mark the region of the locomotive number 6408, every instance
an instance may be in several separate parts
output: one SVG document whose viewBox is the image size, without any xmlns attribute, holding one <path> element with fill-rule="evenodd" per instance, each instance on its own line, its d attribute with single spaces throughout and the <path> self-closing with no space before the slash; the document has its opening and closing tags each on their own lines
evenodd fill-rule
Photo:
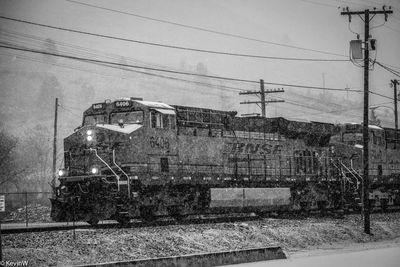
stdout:
<svg viewBox="0 0 400 267">
<path fill-rule="evenodd" d="M 161 137 L 157 137 L 151 136 L 150 139 L 150 145 L 152 148 L 156 148 L 169 149 L 170 145 L 168 139 L 166 138 Z"/>
</svg>

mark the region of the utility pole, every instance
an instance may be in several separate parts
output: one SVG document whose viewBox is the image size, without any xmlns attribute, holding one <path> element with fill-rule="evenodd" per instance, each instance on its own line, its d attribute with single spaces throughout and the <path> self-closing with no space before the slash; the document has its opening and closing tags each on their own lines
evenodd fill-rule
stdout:
<svg viewBox="0 0 400 267">
<path fill-rule="evenodd" d="M 261 96 L 261 103 L 262 117 L 265 118 L 266 116 L 266 112 L 265 97 L 265 93 L 264 82 L 261 78 L 260 83 L 260 88 L 261 92 L 260 90 Z"/>
<path fill-rule="evenodd" d="M 364 232 L 367 234 L 371 234 L 370 227 L 370 214 L 369 191 L 369 131 L 368 126 L 369 118 L 368 120 L 369 102 L 369 41 L 370 35 L 369 30 L 370 30 L 369 26 L 370 20 L 377 14 L 384 14 L 385 18 L 385 21 L 387 21 L 387 15 L 393 13 L 393 10 L 386 10 L 384 5 L 381 11 L 375 10 L 371 11 L 367 9 L 363 11 L 358 11 L 352 12 L 347 8 L 340 14 L 349 16 L 349 22 L 351 22 L 351 15 L 357 15 L 359 16 L 364 15 L 364 47 L 364 103 L 363 126 L 363 185 L 362 190 L 363 194 L 363 206 L 364 228 Z M 373 15 L 371 19 L 370 19 L 370 15 Z"/>
<path fill-rule="evenodd" d="M 51 183 L 52 191 L 54 195 L 56 176 L 56 164 L 57 146 L 57 126 L 58 108 L 58 98 L 56 98 L 55 101 L 55 110 L 54 125 L 54 129 L 53 148 L 53 162 L 52 175 L 53 175 Z"/>
<path fill-rule="evenodd" d="M 274 89 L 268 90 L 266 91 L 264 87 L 264 82 L 261 78 L 260 81 L 260 91 L 248 91 L 240 92 L 239 95 L 260 95 L 261 101 L 250 101 L 240 102 L 240 104 L 261 104 L 262 117 L 266 118 L 266 105 L 267 103 L 271 103 L 284 102 L 284 100 L 279 100 L 273 99 L 266 101 L 265 98 L 266 94 L 273 93 L 277 93 L 284 92 L 284 90 L 282 89 Z"/>
<path fill-rule="evenodd" d="M 395 122 L 396 136 L 396 140 L 397 138 L 398 123 L 398 119 L 397 102 L 397 85 L 399 84 L 398 80 L 391 80 L 392 83 L 394 88 L 394 110 Z"/>
</svg>

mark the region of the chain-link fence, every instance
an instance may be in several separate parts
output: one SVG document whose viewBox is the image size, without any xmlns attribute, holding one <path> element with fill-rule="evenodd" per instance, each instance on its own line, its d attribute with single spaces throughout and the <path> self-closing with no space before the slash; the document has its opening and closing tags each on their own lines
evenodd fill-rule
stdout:
<svg viewBox="0 0 400 267">
<path fill-rule="evenodd" d="M 0 212 L 0 219 L 2 223 L 9 223 L 24 224 L 28 227 L 31 223 L 47 223 L 52 222 L 50 215 L 51 211 L 51 204 L 50 199 L 52 195 L 52 192 L 18 192 L 6 193 L 0 192 L 0 195 L 5 195 L 5 212 Z"/>
</svg>

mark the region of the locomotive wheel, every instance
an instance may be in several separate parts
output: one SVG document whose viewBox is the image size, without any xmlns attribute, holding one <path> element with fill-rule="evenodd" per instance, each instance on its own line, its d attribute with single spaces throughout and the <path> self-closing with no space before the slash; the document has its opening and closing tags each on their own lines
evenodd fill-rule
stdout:
<svg viewBox="0 0 400 267">
<path fill-rule="evenodd" d="M 186 217 L 187 217 L 186 215 L 182 213 L 182 208 L 178 206 L 172 206 L 168 208 L 169 215 L 175 219 L 177 221 L 181 221 Z"/>
<path fill-rule="evenodd" d="M 156 220 L 156 216 L 155 215 L 152 207 L 141 207 L 140 209 L 140 213 L 142 220 L 147 222 L 151 222 Z"/>
<path fill-rule="evenodd" d="M 311 207 L 311 201 L 303 201 L 301 202 L 300 203 L 300 208 L 301 206 L 300 213 L 300 214 L 304 216 L 308 216 L 310 215 Z"/>
<path fill-rule="evenodd" d="M 124 225 L 124 226 L 129 224 L 130 220 L 130 218 L 126 216 L 121 216 L 117 218 L 116 217 L 117 222 L 122 225 Z"/>
<path fill-rule="evenodd" d="M 98 225 L 99 221 L 100 220 L 96 218 L 92 218 L 88 221 L 86 222 L 88 223 L 92 226 L 94 226 Z"/>
<path fill-rule="evenodd" d="M 386 212 L 388 207 L 388 199 L 382 199 L 381 202 L 381 207 L 382 211 Z"/>
</svg>

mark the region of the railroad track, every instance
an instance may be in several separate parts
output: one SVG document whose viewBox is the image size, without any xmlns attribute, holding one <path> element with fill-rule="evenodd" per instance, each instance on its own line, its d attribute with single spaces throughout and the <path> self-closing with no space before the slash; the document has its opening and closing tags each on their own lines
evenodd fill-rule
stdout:
<svg viewBox="0 0 400 267">
<path fill-rule="evenodd" d="M 159 219 L 151 222 L 147 222 L 138 220 L 131 220 L 128 224 L 122 225 L 115 221 L 106 221 L 93 226 L 84 222 L 75 222 L 77 223 L 70 222 L 62 224 L 58 223 L 39 223 L 26 227 L 20 225 L 14 228 L 10 226 L 12 224 L 3 225 L 2 229 L 2 233 L 7 234 L 34 232 L 43 232 L 78 229 L 99 229 L 122 228 L 130 228 L 151 227 L 173 225 L 200 224 L 215 223 L 248 221 L 260 219 L 262 217 L 252 214 L 247 214 L 247 215 L 224 217 L 205 217 L 189 218 L 181 220 L 177 220 L 168 217 Z"/>
<path fill-rule="evenodd" d="M 238 214 L 235 216 L 199 216 L 190 216 L 182 220 L 178 220 L 168 217 L 161 218 L 157 220 L 149 222 L 137 220 L 132 220 L 123 226 L 115 221 L 105 221 L 95 226 L 92 226 L 84 222 L 70 222 L 62 224 L 60 223 L 39 223 L 31 224 L 31 226 L 25 227 L 20 224 L 18 227 L 12 227 L 11 224 L 3 224 L 2 229 L 2 234 L 28 233 L 31 232 L 44 232 L 79 229 L 101 229 L 124 228 L 129 228 L 152 227 L 174 225 L 204 224 L 217 223 L 240 222 L 251 221 L 267 218 L 284 219 L 303 219 L 311 217 L 325 217 L 329 216 L 339 218 L 348 214 L 360 214 L 360 210 L 351 210 L 343 212 L 329 211 L 323 214 L 319 211 L 301 212 L 287 212 L 279 213 L 271 212 L 269 215 L 259 216 L 253 213 L 245 214 Z M 385 213 L 400 212 L 400 207 L 387 209 L 386 211 L 376 208 L 371 210 L 371 213 Z"/>
</svg>

